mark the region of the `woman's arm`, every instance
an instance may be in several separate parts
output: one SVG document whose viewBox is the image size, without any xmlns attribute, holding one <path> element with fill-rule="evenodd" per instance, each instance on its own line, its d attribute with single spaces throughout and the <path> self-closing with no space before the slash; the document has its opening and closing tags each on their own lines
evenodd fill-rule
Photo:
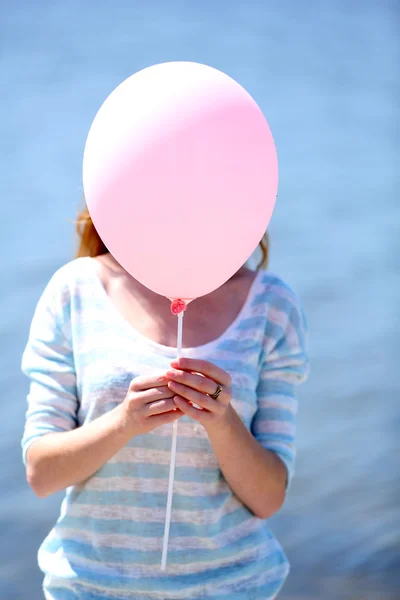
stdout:
<svg viewBox="0 0 400 600">
<path fill-rule="evenodd" d="M 287 471 L 285 465 L 275 453 L 264 448 L 246 428 L 231 405 L 230 375 L 214 364 L 204 361 L 184 358 L 171 363 L 175 370 L 167 372 L 170 388 L 177 394 L 173 399 L 180 410 L 201 423 L 205 428 L 224 477 L 233 491 L 250 510 L 258 517 L 264 519 L 269 517 L 281 507 L 285 497 Z M 221 392 L 217 399 L 211 398 L 218 382 L 221 386 Z M 191 403 L 197 404 L 202 410 L 194 407 Z"/>
<path fill-rule="evenodd" d="M 230 487 L 248 508 L 259 518 L 268 518 L 281 507 L 294 470 L 295 450 L 295 420 L 297 409 L 296 386 L 306 378 L 308 371 L 306 324 L 303 312 L 298 304 L 284 298 L 277 300 L 274 317 L 280 325 L 270 322 L 271 329 L 265 336 L 265 346 L 257 392 L 258 407 L 251 426 L 252 431 L 248 431 L 231 405 L 230 375 L 212 363 L 185 358 L 171 363 L 173 370 L 167 373 L 170 388 L 178 395 L 174 397 L 176 405 L 184 412 L 202 424 L 206 430 L 223 474 Z M 221 387 L 221 392 L 217 399 L 212 399 L 218 383 Z M 198 410 L 191 403 L 195 403 L 204 410 Z"/>
<path fill-rule="evenodd" d="M 133 437 L 179 418 L 182 414 L 175 406 L 164 375 L 155 375 L 135 378 L 130 384 L 125 400 L 117 407 L 91 422 L 78 427 L 79 403 L 71 329 L 71 306 L 66 274 L 69 266 L 62 268 L 53 276 L 38 302 L 32 322 L 28 342 L 22 358 L 22 370 L 30 379 L 26 420 L 22 442 L 23 455 L 28 482 L 38 496 L 43 497 L 81 482 L 94 474 Z"/>
<path fill-rule="evenodd" d="M 270 517 L 279 510 L 283 503 L 285 498 L 286 478 L 287 474 L 285 466 L 278 456 L 273 452 L 263 448 L 246 428 L 234 409 L 230 404 L 225 414 L 225 418 L 219 421 L 214 427 L 209 425 L 206 428 L 209 439 L 225 479 L 233 491 L 246 506 L 260 519 L 265 519 Z"/>
<path fill-rule="evenodd" d="M 73 485 L 80 483 L 90 477 L 135 436 L 148 432 L 159 426 L 173 421 L 182 416 L 182 412 L 175 408 L 171 392 L 166 385 L 166 377 L 158 375 L 153 375 L 146 377 L 138 377 L 132 380 L 126 398 L 120 405 L 89 423 L 70 431 L 49 433 L 32 442 L 27 452 L 27 479 L 31 487 L 39 497 L 44 497 Z"/>
<path fill-rule="evenodd" d="M 28 483 L 36 494 L 40 497 L 46 497 L 67 487 L 81 482 L 91 476 L 127 443 L 133 434 L 123 421 L 121 405 L 88 424 L 70 431 L 52 433 L 48 433 L 32 442 L 26 454 L 27 462 L 26 474 Z"/>
</svg>

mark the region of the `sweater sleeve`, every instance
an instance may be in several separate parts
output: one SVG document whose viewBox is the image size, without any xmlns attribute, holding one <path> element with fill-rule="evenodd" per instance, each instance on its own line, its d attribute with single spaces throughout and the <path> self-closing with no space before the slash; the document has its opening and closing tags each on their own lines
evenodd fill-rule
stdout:
<svg viewBox="0 0 400 600">
<path fill-rule="evenodd" d="M 61 269 L 51 279 L 39 300 L 32 321 L 28 341 L 22 357 L 22 371 L 30 380 L 25 426 L 21 444 L 23 460 L 26 466 L 26 454 L 32 442 L 44 435 L 53 432 L 63 432 L 71 430 L 77 426 L 78 403 L 75 371 L 70 329 L 70 295 Z"/>
<path fill-rule="evenodd" d="M 287 471 L 287 489 L 289 488 L 294 471 L 296 451 L 295 446 L 297 404 L 296 393 L 296 387 L 307 378 L 309 367 L 307 349 L 307 328 L 305 315 L 296 297 L 288 294 L 279 296 L 270 308 L 264 340 L 264 347 L 262 355 L 260 376 L 257 390 L 258 408 L 252 423 L 252 433 L 262 446 L 276 453 L 284 463 Z"/>
</svg>

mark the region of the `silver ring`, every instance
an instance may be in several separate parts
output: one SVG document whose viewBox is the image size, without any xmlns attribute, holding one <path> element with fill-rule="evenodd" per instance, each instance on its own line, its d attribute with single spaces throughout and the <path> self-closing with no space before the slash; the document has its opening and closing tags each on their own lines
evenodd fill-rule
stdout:
<svg viewBox="0 0 400 600">
<path fill-rule="evenodd" d="M 215 400 L 218 398 L 221 393 L 223 389 L 222 386 L 218 384 L 217 390 L 212 394 L 209 396 Z"/>
</svg>

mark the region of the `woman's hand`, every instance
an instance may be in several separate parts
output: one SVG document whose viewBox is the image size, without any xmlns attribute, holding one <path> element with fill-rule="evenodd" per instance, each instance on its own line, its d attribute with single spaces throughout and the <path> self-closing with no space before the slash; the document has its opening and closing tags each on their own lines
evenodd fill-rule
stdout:
<svg viewBox="0 0 400 600">
<path fill-rule="evenodd" d="M 173 402 L 173 392 L 168 388 L 165 374 L 134 378 L 131 382 L 125 400 L 111 410 L 85 424 L 70 431 L 54 432 L 48 433 L 33 441 L 27 453 L 27 476 L 29 484 L 38 496 L 44 497 L 73 485 L 77 485 L 89 478 L 128 443 L 134 436 L 149 432 L 159 426 L 173 421 L 184 415 Z"/>
<path fill-rule="evenodd" d="M 216 425 L 220 426 L 228 421 L 231 398 L 231 378 L 229 374 L 215 365 L 207 361 L 185 358 L 171 362 L 172 370 L 167 372 L 168 386 L 174 393 L 173 401 L 183 414 L 185 413 L 202 424 L 206 430 L 211 429 Z M 222 389 L 217 399 L 210 397 L 218 391 L 219 385 Z M 194 404 L 201 408 L 195 408 Z"/>
<path fill-rule="evenodd" d="M 147 376 L 140 376 L 133 379 L 130 384 L 127 395 L 121 406 L 124 421 L 133 431 L 135 435 L 147 433 L 160 426 L 173 421 L 184 415 L 175 404 L 173 398 L 174 394 L 168 387 L 168 380 L 164 374 L 156 374 Z"/>
<path fill-rule="evenodd" d="M 224 478 L 237 497 L 258 517 L 262 519 L 268 518 L 280 508 L 285 498 L 286 470 L 284 463 L 273 451 L 265 450 L 247 428 L 231 405 L 231 379 L 228 373 L 209 362 L 184 358 L 171 363 L 173 370 L 167 372 L 168 387 L 175 392 L 173 399 L 179 409 L 203 425 L 206 430 L 211 445 Z M 209 397 L 217 391 L 218 385 L 223 388 L 216 400 Z M 195 408 L 192 403 L 198 405 L 201 409 Z"/>
</svg>

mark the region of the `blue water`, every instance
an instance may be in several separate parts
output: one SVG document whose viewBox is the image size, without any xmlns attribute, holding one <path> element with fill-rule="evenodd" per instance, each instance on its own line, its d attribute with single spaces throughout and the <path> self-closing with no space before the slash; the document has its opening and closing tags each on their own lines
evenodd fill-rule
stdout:
<svg viewBox="0 0 400 600">
<path fill-rule="evenodd" d="M 82 193 L 81 163 L 86 134 L 99 105 L 116 85 L 138 69 L 158 62 L 181 59 L 205 62 L 232 75 L 254 96 L 267 117 L 276 140 L 280 165 L 279 198 L 270 228 L 272 243 L 271 268 L 287 279 L 302 297 L 310 325 L 312 376 L 300 393 L 298 468 L 288 501 L 271 526 L 287 550 L 293 569 L 281 596 L 282 600 L 392 600 L 400 598 L 399 435 L 399 298 L 400 205 L 398 197 L 399 119 L 399 4 L 388 0 L 332 0 L 328 2 L 286 0 L 120 1 L 2 0 L 0 15 L 0 57 L 2 88 L 0 96 L 1 288 L 0 453 L 1 466 L 0 531 L 0 600 L 39 600 L 41 577 L 36 565 L 36 549 L 57 516 L 61 496 L 39 501 L 26 486 L 19 447 L 24 418 L 27 385 L 18 368 L 35 302 L 52 272 L 73 255 L 74 242 L 72 222 Z"/>
</svg>

